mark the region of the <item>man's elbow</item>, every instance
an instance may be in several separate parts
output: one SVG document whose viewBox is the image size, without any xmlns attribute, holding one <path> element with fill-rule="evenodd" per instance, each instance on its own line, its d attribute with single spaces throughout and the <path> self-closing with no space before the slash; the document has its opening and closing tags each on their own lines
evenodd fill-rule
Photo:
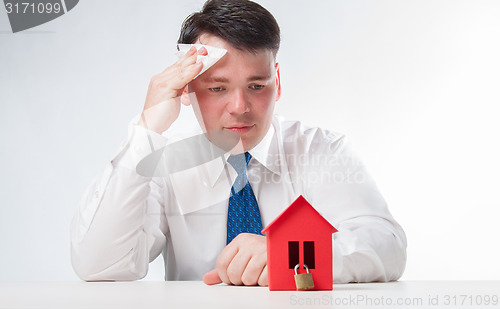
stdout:
<svg viewBox="0 0 500 309">
<path fill-rule="evenodd" d="M 393 253 L 389 256 L 385 262 L 385 269 L 387 281 L 395 281 L 399 280 L 402 276 L 404 272 L 406 265 L 407 257 L 406 250 L 406 246 L 401 246 L 403 247 L 395 248 Z"/>
<path fill-rule="evenodd" d="M 79 255 L 72 251 L 71 259 L 73 268 L 77 276 L 84 281 L 130 281 L 139 280 L 145 277 L 148 271 L 148 263 L 136 263 L 133 256 L 128 256 L 109 265 L 103 265 L 99 260 L 94 257 L 86 257 Z"/>
</svg>

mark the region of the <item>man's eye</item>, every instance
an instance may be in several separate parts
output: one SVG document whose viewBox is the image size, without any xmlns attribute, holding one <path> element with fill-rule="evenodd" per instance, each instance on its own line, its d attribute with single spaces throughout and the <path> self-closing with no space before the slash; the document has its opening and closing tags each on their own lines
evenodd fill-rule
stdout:
<svg viewBox="0 0 500 309">
<path fill-rule="evenodd" d="M 210 91 L 215 92 L 219 92 L 225 89 L 221 87 L 212 87 L 214 88 L 209 88 Z"/>
<path fill-rule="evenodd" d="M 257 85 L 251 85 L 250 88 L 255 90 L 259 90 L 264 88 L 264 85 L 260 85 L 256 84 Z"/>
</svg>

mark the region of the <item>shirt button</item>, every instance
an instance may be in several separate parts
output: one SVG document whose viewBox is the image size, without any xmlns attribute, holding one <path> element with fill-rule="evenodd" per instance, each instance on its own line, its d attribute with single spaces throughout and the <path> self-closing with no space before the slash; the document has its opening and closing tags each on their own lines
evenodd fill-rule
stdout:
<svg viewBox="0 0 500 309">
<path fill-rule="evenodd" d="M 95 198 L 99 198 L 99 192 L 97 189 L 94 194 Z"/>
</svg>

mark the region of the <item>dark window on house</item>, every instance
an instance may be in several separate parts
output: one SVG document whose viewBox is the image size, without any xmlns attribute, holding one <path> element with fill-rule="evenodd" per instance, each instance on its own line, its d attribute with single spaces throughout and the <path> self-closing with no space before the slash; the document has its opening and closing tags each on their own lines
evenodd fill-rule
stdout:
<svg viewBox="0 0 500 309">
<path fill-rule="evenodd" d="M 310 269 L 314 269 L 315 267 L 315 261 L 314 242 L 312 241 L 305 241 L 304 244 L 304 264 Z"/>
<path fill-rule="evenodd" d="M 299 242 L 297 241 L 291 241 L 289 242 L 288 243 L 288 247 L 289 265 L 289 269 L 294 269 L 294 268 L 298 263 L 299 265 Z"/>
</svg>

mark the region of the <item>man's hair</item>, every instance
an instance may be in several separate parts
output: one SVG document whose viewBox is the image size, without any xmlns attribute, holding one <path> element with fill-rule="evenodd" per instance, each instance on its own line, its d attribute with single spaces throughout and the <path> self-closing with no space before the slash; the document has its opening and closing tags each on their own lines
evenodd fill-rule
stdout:
<svg viewBox="0 0 500 309">
<path fill-rule="evenodd" d="M 211 34 L 220 37 L 237 49 L 255 52 L 260 49 L 270 49 L 276 55 L 280 45 L 280 29 L 275 19 L 272 14 L 260 5 L 254 2 L 246 0 L 209 0 L 205 4 L 200 12 L 194 13 L 187 17 L 183 23 L 178 41 L 178 43 L 189 44 L 194 44 L 199 37 L 203 34 Z"/>
</svg>

